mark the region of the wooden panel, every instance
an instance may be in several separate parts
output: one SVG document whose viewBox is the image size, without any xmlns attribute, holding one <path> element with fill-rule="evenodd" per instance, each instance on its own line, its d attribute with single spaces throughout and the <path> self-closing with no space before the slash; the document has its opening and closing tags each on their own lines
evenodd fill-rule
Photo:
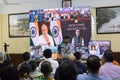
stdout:
<svg viewBox="0 0 120 80">
<path fill-rule="evenodd" d="M 22 54 L 9 54 L 12 60 L 14 66 L 17 67 L 23 60 L 23 58 Z"/>
</svg>

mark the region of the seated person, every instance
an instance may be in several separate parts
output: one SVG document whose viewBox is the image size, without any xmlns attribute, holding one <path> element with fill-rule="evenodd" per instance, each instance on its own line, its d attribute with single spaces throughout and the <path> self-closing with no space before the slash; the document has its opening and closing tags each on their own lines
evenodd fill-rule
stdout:
<svg viewBox="0 0 120 80">
<path fill-rule="evenodd" d="M 104 50 L 103 58 L 102 59 L 104 64 L 100 67 L 99 74 L 99 75 L 109 77 L 113 79 L 111 80 L 115 80 L 116 77 L 120 77 L 120 66 L 114 65 L 113 62 L 114 58 L 113 51 L 109 49 L 105 51 Z"/>
<path fill-rule="evenodd" d="M 30 57 L 30 53 L 28 52 L 24 52 L 22 56 L 23 56 L 23 59 L 24 61 L 18 65 L 18 69 L 19 71 L 19 67 L 24 63 L 29 63 Z"/>
<path fill-rule="evenodd" d="M 82 74 L 87 72 L 87 69 L 85 64 L 81 63 L 81 56 L 80 52 L 76 52 L 72 55 L 74 55 L 76 59 L 75 58 L 75 63 L 77 67 L 78 71 L 77 69 L 79 75 L 80 72 Z"/>
<path fill-rule="evenodd" d="M 73 54 L 69 54 L 66 56 L 66 60 L 68 60 L 74 62 L 75 60 L 75 56 Z"/>
<path fill-rule="evenodd" d="M 98 75 L 99 70 L 100 66 L 100 58 L 99 57 L 95 55 L 92 55 L 88 57 L 87 60 L 87 66 L 88 74 L 80 74 L 77 76 L 77 80 L 111 80 L 113 79 L 101 76 Z"/>
<path fill-rule="evenodd" d="M 55 80 L 76 80 L 77 72 L 76 65 L 72 62 L 68 60 L 64 60 L 57 69 L 56 72 L 55 76 Z"/>
<path fill-rule="evenodd" d="M 31 67 L 32 71 L 30 72 L 30 76 L 34 79 L 42 74 L 40 72 L 36 70 L 37 66 L 37 62 L 36 64 L 35 60 L 31 60 L 33 61 L 29 61 L 29 63 Z"/>
<path fill-rule="evenodd" d="M 13 64 L 11 60 L 7 59 L 3 61 L 3 67 L 9 66 L 13 66 Z"/>
<path fill-rule="evenodd" d="M 53 59 L 52 56 L 52 51 L 49 49 L 45 49 L 43 52 L 43 56 L 46 58 L 44 60 L 40 62 L 39 67 L 39 69 L 41 69 L 41 65 L 43 61 L 49 61 L 51 64 L 53 69 L 52 74 L 53 78 L 55 73 L 55 72 L 57 68 L 59 65 L 58 61 Z"/>
<path fill-rule="evenodd" d="M 42 80 L 55 80 L 51 77 L 51 73 L 53 69 L 51 63 L 48 61 L 43 61 L 41 65 L 41 69 L 40 70 L 43 75 L 44 76 L 40 76 L 39 79 Z"/>
<path fill-rule="evenodd" d="M 19 73 L 17 69 L 18 68 L 16 68 L 12 66 L 7 66 L 3 68 L 0 72 L 0 80 L 19 80 Z"/>
<path fill-rule="evenodd" d="M 20 76 L 20 80 L 33 80 L 33 79 L 30 75 L 31 70 L 31 66 L 27 63 L 22 63 L 24 64 L 20 64 L 22 65 L 20 66 L 18 71 L 19 71 Z"/>
</svg>

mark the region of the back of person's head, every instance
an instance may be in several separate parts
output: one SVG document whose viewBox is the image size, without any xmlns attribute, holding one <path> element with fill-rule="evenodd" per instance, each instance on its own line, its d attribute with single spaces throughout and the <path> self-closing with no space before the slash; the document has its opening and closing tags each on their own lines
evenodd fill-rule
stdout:
<svg viewBox="0 0 120 80">
<path fill-rule="evenodd" d="M 81 53 L 79 52 L 75 52 L 74 55 L 76 59 L 77 60 L 81 59 Z"/>
<path fill-rule="evenodd" d="M 3 67 L 9 66 L 13 66 L 13 64 L 11 60 L 7 59 L 8 60 L 4 60 L 3 63 Z"/>
<path fill-rule="evenodd" d="M 47 58 L 48 58 L 52 57 L 52 53 L 51 49 L 45 49 L 43 52 L 44 57 Z"/>
<path fill-rule="evenodd" d="M 6 66 L 8 67 L 4 67 L 1 71 L 0 76 L 1 79 L 0 80 L 19 80 L 19 73 L 17 69 L 18 68 L 16 68 L 12 66 Z"/>
<path fill-rule="evenodd" d="M 32 69 L 32 71 L 35 71 L 37 66 L 37 63 L 33 60 L 31 61 L 29 61 L 29 63 Z"/>
<path fill-rule="evenodd" d="M 104 50 L 103 58 L 105 61 L 106 62 L 113 62 L 114 58 L 113 51 L 109 49 L 105 51 Z"/>
<path fill-rule="evenodd" d="M 25 63 L 21 64 L 21 65 L 19 69 L 20 78 L 21 77 L 26 77 L 31 71 L 31 67 L 28 63 Z"/>
<path fill-rule="evenodd" d="M 60 80 L 76 80 L 77 71 L 76 68 L 75 64 L 73 62 L 66 60 L 62 62 L 57 70 L 58 70 L 58 73 L 57 73 Z"/>
<path fill-rule="evenodd" d="M 24 61 L 26 61 L 30 59 L 30 53 L 29 52 L 25 52 L 24 51 L 23 56 Z"/>
<path fill-rule="evenodd" d="M 88 57 L 87 60 L 87 68 L 89 72 L 93 73 L 97 73 L 99 71 L 100 65 L 100 58 L 99 57 L 95 55 L 92 55 Z"/>
<path fill-rule="evenodd" d="M 41 69 L 40 70 L 44 75 L 46 77 L 50 76 L 50 74 L 52 71 L 52 67 L 50 62 L 48 61 L 43 61 L 41 64 Z"/>
<path fill-rule="evenodd" d="M 72 54 L 68 54 L 66 58 L 67 60 L 72 61 L 74 62 L 75 60 L 75 56 Z"/>
</svg>

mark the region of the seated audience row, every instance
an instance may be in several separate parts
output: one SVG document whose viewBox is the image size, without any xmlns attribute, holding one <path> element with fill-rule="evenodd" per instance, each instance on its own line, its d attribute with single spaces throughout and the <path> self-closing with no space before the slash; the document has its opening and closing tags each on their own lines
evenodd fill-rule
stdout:
<svg viewBox="0 0 120 80">
<path fill-rule="evenodd" d="M 58 61 L 51 58 L 52 56 L 52 51 L 49 49 L 45 49 L 43 52 L 43 56 L 46 58 L 38 64 L 40 65 L 38 67 L 35 61 L 36 60 L 30 60 L 30 54 L 29 52 L 25 52 L 23 55 L 24 61 L 18 65 L 18 68 L 13 67 L 11 60 L 4 60 L 3 63 L 0 64 L 3 66 L 0 66 L 1 67 L 0 72 L 0 79 L 3 80 L 115 80 L 120 77 L 120 66 L 115 65 L 112 63 L 114 59 L 113 53 L 112 50 L 107 50 L 104 52 L 102 60 L 103 64 L 102 67 L 100 63 L 100 58 L 98 56 L 94 55 L 89 56 L 86 61 L 86 64 L 81 63 L 81 54 L 78 52 L 76 52 L 67 56 L 66 59 L 64 59 L 59 65 Z"/>
</svg>

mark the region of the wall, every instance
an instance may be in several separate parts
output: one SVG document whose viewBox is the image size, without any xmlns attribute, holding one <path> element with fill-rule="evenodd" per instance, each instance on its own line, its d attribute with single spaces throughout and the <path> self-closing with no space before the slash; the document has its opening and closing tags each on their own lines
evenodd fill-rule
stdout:
<svg viewBox="0 0 120 80">
<path fill-rule="evenodd" d="M 92 30 L 92 40 L 110 40 L 111 42 L 111 47 L 114 52 L 120 52 L 120 41 L 119 43 L 120 39 L 120 34 L 119 33 L 117 34 L 97 34 L 97 33 L 96 29 L 97 31 L 96 26 L 96 12 L 94 7 L 91 12 L 92 12 L 94 18 L 95 24 L 92 25 L 93 30 L 92 28 L 93 32 Z"/>
<path fill-rule="evenodd" d="M 29 10 L 38 9 L 42 9 L 46 8 L 44 9 L 52 8 L 56 8 L 61 7 L 61 1 L 59 0 L 50 0 L 52 1 L 47 0 L 43 0 L 43 1 L 41 0 L 41 2 L 41 3 L 24 4 L 22 5 L 10 5 L 0 6 L 0 51 L 3 52 L 4 52 L 3 44 L 4 42 L 10 45 L 8 48 L 8 53 L 13 54 L 17 54 L 21 53 L 20 54 L 24 52 L 25 51 L 29 51 L 29 47 L 30 43 L 29 37 L 13 38 L 9 38 L 8 27 L 8 14 L 13 13 L 18 13 L 29 12 Z M 49 1 L 49 5 L 48 3 L 47 1 Z"/>
<path fill-rule="evenodd" d="M 0 51 L 4 52 L 3 47 L 3 43 L 5 42 L 9 44 L 10 46 L 8 48 L 8 53 L 23 53 L 25 51 L 29 51 L 29 37 L 23 38 L 9 38 L 8 31 L 8 14 L 13 13 L 29 12 L 29 10 L 35 9 L 39 9 L 56 8 L 60 8 L 61 6 L 61 0 L 49 0 L 51 1 L 47 0 L 43 0 L 43 1 L 40 2 L 42 3 L 35 3 L 19 5 L 10 5 L 0 6 Z M 120 0 L 98 0 L 100 1 L 96 0 L 82 0 L 84 1 L 80 0 L 72 0 L 72 5 L 75 6 L 89 6 L 93 7 L 92 12 L 92 13 L 94 16 L 94 21 L 95 19 L 95 7 L 108 6 L 118 6 L 120 2 Z M 92 39 L 95 40 L 111 40 L 112 46 L 111 46 L 114 52 L 120 52 L 119 46 L 120 44 L 118 41 L 120 41 L 120 34 L 96 34 L 96 26 L 94 23 L 92 26 Z M 48 3 L 47 1 L 48 1 L 50 2 Z"/>
<path fill-rule="evenodd" d="M 2 24 L 1 19 L 2 15 L 0 15 L 0 53 L 2 50 L 2 45 L 1 47 L 2 41 Z"/>
<path fill-rule="evenodd" d="M 2 33 L 1 37 L 2 41 L 1 39 L 1 51 L 3 52 L 4 51 L 3 44 L 4 43 L 6 43 L 10 45 L 8 48 L 8 53 L 23 53 L 25 51 L 29 51 L 29 37 L 23 38 L 9 38 L 8 27 L 8 15 L 6 14 L 2 14 L 1 17 L 1 24 L 2 22 L 1 28 L 2 26 L 1 35 Z"/>
<path fill-rule="evenodd" d="M 110 6 L 119 6 L 120 4 L 119 5 L 120 1 L 120 0 L 72 0 L 73 7 L 74 6 L 86 6 L 97 7 Z"/>
<path fill-rule="evenodd" d="M 15 13 L 28 12 L 30 11 L 28 10 L 40 9 L 44 9 L 55 8 L 59 8 L 63 5 L 61 5 L 61 0 L 41 0 L 41 2 L 39 3 L 28 3 L 30 4 L 25 3 L 21 5 L 8 5 L 0 6 L 0 14 L 4 14 Z"/>
</svg>

